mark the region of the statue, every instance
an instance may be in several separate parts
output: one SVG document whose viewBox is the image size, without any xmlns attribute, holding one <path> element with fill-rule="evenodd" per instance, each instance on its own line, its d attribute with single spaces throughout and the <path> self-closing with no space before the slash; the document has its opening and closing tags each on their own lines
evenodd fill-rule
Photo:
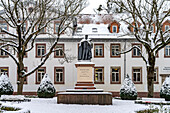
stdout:
<svg viewBox="0 0 170 113">
<path fill-rule="evenodd" d="M 85 35 L 85 38 L 80 41 L 80 43 L 78 51 L 78 60 L 91 60 L 92 56 L 92 54 L 91 50 L 93 46 L 91 40 L 92 39 L 88 39 L 88 35 Z"/>
</svg>

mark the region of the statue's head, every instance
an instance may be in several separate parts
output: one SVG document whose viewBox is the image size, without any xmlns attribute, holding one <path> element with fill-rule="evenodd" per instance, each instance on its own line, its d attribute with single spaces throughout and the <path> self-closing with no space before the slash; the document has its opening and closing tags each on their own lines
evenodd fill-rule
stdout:
<svg viewBox="0 0 170 113">
<path fill-rule="evenodd" d="M 85 35 L 85 39 L 87 40 L 88 39 L 88 35 Z"/>
</svg>

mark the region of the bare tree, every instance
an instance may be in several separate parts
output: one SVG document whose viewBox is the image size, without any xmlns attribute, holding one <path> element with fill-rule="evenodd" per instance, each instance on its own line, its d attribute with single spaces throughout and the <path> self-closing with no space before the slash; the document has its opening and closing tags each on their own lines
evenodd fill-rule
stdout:
<svg viewBox="0 0 170 113">
<path fill-rule="evenodd" d="M 129 25 L 130 31 L 128 34 L 133 36 L 143 45 L 146 50 L 147 55 L 143 55 L 141 54 L 143 59 L 146 64 L 147 72 L 147 77 L 148 93 L 148 97 L 153 97 L 154 88 L 153 86 L 154 70 L 155 66 L 156 56 L 159 53 L 157 52 L 166 46 L 166 45 L 170 43 L 170 37 L 169 35 L 170 29 L 164 30 L 162 27 L 163 23 L 167 20 L 169 21 L 170 10 L 168 5 L 170 1 L 162 0 L 113 0 L 113 4 L 114 3 L 125 11 L 126 16 L 121 20 L 125 22 L 125 23 Z M 122 53 L 126 53 L 133 49 L 132 48 L 131 49 Z M 133 47 L 134 48 L 138 48 L 139 50 L 141 49 L 137 47 Z M 133 33 L 132 31 L 133 28 Z"/>
<path fill-rule="evenodd" d="M 0 50 L 4 52 L 11 57 L 17 66 L 18 85 L 17 92 L 18 94 L 22 94 L 24 79 L 26 77 L 32 74 L 46 62 L 52 52 L 54 51 L 57 44 L 59 40 L 60 36 L 67 28 L 71 28 L 72 19 L 77 15 L 85 8 L 86 4 L 86 0 L 0 0 L 1 2 L 0 4 L 3 9 L 1 16 L 0 14 L 0 19 L 6 22 L 12 30 L 13 31 L 9 31 L 1 27 L 0 30 L 5 33 L 6 37 L 1 37 L 0 40 L 4 44 L 0 45 Z M 24 67 L 25 65 L 23 61 L 24 59 L 24 55 L 29 52 L 34 48 L 34 43 L 37 37 L 41 36 L 41 32 L 46 28 L 47 29 L 45 33 L 54 38 L 54 42 L 52 43 L 50 48 L 47 52 L 47 53 L 42 56 L 41 60 L 38 65 L 29 71 L 27 72 L 24 71 Z M 56 35 L 52 34 L 55 33 L 49 31 L 53 31 L 54 23 L 52 26 L 52 24 L 55 20 L 59 21 L 59 25 L 58 30 Z M 11 48 L 16 52 L 17 56 L 16 58 L 8 49 L 4 49 L 7 47 Z M 26 22 L 28 24 L 28 28 L 26 30 L 25 27 Z"/>
</svg>

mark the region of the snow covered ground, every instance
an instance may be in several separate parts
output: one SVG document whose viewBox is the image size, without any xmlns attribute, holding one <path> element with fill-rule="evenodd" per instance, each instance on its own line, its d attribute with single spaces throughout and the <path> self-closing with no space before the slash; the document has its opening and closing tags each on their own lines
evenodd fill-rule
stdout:
<svg viewBox="0 0 170 113">
<path fill-rule="evenodd" d="M 113 99 L 113 105 L 78 105 L 72 104 L 68 105 L 64 104 L 57 104 L 57 99 L 56 97 L 51 99 L 37 98 L 31 98 L 31 102 L 27 102 L 15 103 L 17 102 L 5 103 L 7 104 L 23 108 L 28 109 L 32 112 L 30 113 L 134 113 L 134 111 L 135 111 L 146 109 L 150 107 L 145 105 L 139 104 L 134 104 L 134 101 L 126 100 L 121 100 Z"/>
</svg>

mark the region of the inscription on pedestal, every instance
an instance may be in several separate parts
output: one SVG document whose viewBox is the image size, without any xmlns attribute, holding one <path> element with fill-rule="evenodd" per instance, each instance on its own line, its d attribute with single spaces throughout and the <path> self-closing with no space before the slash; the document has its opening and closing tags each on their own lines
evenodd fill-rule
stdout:
<svg viewBox="0 0 170 113">
<path fill-rule="evenodd" d="M 77 82 L 93 82 L 93 74 L 92 67 L 77 67 Z"/>
</svg>

